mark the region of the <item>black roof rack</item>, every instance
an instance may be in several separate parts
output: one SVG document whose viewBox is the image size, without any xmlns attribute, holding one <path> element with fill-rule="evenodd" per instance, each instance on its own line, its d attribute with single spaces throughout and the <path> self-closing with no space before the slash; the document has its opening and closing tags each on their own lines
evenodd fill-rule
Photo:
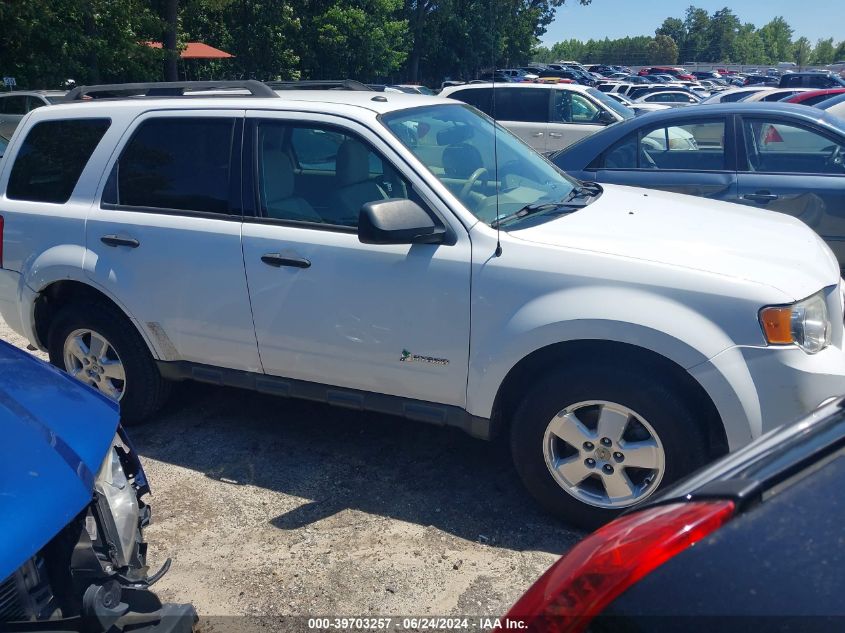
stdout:
<svg viewBox="0 0 845 633">
<path fill-rule="evenodd" d="M 275 81 L 265 82 L 266 85 L 276 90 L 340 90 L 363 91 L 373 91 L 372 88 L 356 80 L 344 79 L 346 80 L 311 80 L 289 81 Z"/>
<path fill-rule="evenodd" d="M 230 90 L 237 89 L 249 91 L 250 95 L 256 97 L 279 97 L 268 85 L 256 80 L 226 80 L 224 81 L 197 81 L 132 83 L 79 86 L 69 91 L 65 97 L 65 101 L 77 101 L 85 98 L 94 99 L 134 97 L 142 96 L 151 97 L 161 97 L 184 96 L 186 92 L 209 90 Z"/>
</svg>

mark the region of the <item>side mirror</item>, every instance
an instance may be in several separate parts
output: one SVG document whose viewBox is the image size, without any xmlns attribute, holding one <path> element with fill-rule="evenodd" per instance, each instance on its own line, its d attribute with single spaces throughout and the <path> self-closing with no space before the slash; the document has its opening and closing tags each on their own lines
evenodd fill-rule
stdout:
<svg viewBox="0 0 845 633">
<path fill-rule="evenodd" d="M 362 206 L 359 216 L 358 229 L 359 242 L 367 244 L 434 244 L 443 242 L 446 232 L 446 228 L 434 221 L 429 214 L 416 203 L 408 199 L 392 198 L 390 199 L 370 202 Z"/>
<path fill-rule="evenodd" d="M 599 122 L 604 125 L 609 125 L 617 122 L 617 119 L 609 111 L 603 110 L 600 114 L 599 118 Z"/>
</svg>

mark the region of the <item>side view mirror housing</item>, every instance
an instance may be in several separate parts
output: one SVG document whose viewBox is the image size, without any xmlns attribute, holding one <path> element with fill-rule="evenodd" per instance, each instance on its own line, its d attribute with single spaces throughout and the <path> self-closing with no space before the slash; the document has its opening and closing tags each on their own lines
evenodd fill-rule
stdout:
<svg viewBox="0 0 845 633">
<path fill-rule="evenodd" d="M 362 208 L 359 215 L 358 232 L 359 242 L 367 244 L 434 244 L 443 243 L 447 230 L 414 201 L 400 197 L 366 203 Z"/>
<path fill-rule="evenodd" d="M 605 125 L 609 125 L 617 122 L 617 120 L 609 111 L 603 110 L 600 114 L 599 118 L 599 122 Z"/>
</svg>

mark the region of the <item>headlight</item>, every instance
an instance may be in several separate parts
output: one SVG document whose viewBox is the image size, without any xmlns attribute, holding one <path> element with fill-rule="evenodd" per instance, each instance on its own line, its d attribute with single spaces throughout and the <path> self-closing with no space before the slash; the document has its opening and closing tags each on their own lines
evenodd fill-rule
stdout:
<svg viewBox="0 0 845 633">
<path fill-rule="evenodd" d="M 819 352 L 830 344 L 831 330 L 827 306 L 823 292 L 819 292 L 803 300 L 789 306 L 772 306 L 763 308 L 760 312 L 760 322 L 767 342 L 771 344 L 796 344 L 806 352 L 812 354 Z"/>
<path fill-rule="evenodd" d="M 95 489 L 102 501 L 99 506 L 107 535 L 116 547 L 117 560 L 115 561 L 120 568 L 129 564 L 136 546 L 139 522 L 139 507 L 136 491 L 125 475 L 118 453 L 114 446 L 123 446 L 120 437 L 116 436 L 112 447 L 102 464 L 95 483 Z"/>
</svg>

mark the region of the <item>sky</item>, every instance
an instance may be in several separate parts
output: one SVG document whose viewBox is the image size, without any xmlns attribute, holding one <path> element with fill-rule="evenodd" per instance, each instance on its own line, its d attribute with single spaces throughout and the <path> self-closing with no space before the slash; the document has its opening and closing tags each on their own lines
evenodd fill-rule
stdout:
<svg viewBox="0 0 845 633">
<path fill-rule="evenodd" d="M 592 0 L 592 4 L 583 7 L 577 0 L 567 0 L 564 6 L 557 9 L 556 18 L 540 41 L 548 47 L 559 41 L 575 38 L 580 40 L 612 38 L 641 35 L 653 35 L 666 17 L 677 17 L 683 19 L 686 8 L 693 5 L 707 10 L 711 14 L 727 5 L 744 22 L 751 22 L 759 28 L 778 15 L 783 16 L 794 30 L 793 39 L 804 35 L 814 43 L 820 38 L 833 37 L 836 42 L 845 39 L 845 0 L 644 0 Z"/>
</svg>

